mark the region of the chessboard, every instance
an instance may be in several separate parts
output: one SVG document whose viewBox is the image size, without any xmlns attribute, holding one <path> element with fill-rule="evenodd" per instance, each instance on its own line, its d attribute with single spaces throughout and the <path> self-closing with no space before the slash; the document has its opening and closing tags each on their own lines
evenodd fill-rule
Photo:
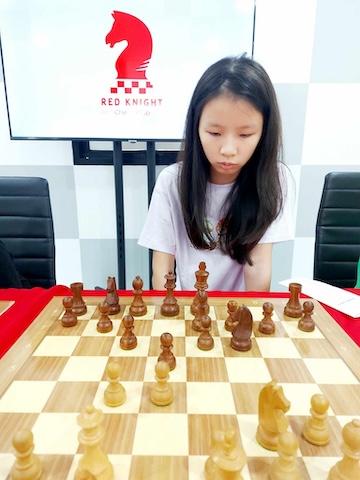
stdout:
<svg viewBox="0 0 360 480">
<path fill-rule="evenodd" d="M 5 312 L 9 307 L 10 309 L 11 305 L 15 302 L 9 301 L 0 301 L 0 315 Z"/>
<path fill-rule="evenodd" d="M 106 333 L 98 333 L 97 325 L 104 296 L 95 291 L 83 297 L 88 310 L 73 327 L 63 327 L 61 320 L 64 313 L 63 297 L 54 297 L 1 360 L 0 393 L 0 479 L 7 479 L 15 459 L 12 440 L 16 432 L 24 428 L 32 430 L 34 441 L 34 452 L 43 464 L 44 478 L 59 480 L 73 479 L 79 460 L 84 453 L 84 447 L 79 444 L 79 416 L 89 404 L 103 412 L 104 433 L 100 446 L 113 466 L 115 479 L 184 480 L 205 479 L 204 466 L 209 455 L 211 439 L 215 432 L 233 429 L 248 459 L 241 473 L 245 480 L 267 479 L 270 466 L 278 454 L 261 446 L 256 440 L 259 395 L 262 388 L 273 380 L 279 383 L 291 405 L 288 411 L 289 428 L 298 438 L 297 462 L 303 479 L 326 480 L 331 467 L 342 458 L 342 428 L 360 415 L 360 373 L 359 348 L 347 335 L 315 299 L 312 317 L 316 326 L 313 332 L 304 332 L 298 328 L 298 320 L 284 316 L 284 307 L 289 299 L 285 292 L 283 298 L 264 298 L 235 294 L 209 295 L 208 300 L 214 348 L 206 351 L 197 347 L 198 332 L 192 329 L 191 292 L 175 294 L 179 308 L 177 316 L 167 317 L 161 314 L 162 297 L 145 291 L 143 299 L 147 307 L 146 315 L 134 318 L 134 330 L 137 340 L 137 347 L 126 351 L 119 346 L 124 330 L 122 318 L 129 313 L 132 296 L 119 294 L 120 312 L 111 316 L 113 329 Z M 172 334 L 176 368 L 168 373 L 173 392 L 173 402 L 166 406 L 153 405 L 150 396 L 155 383 L 155 368 L 160 352 L 160 336 L 167 331 Z M 253 317 L 252 341 L 251 350 L 240 352 L 231 347 L 231 333 L 225 327 L 228 311 L 227 302 L 233 300 L 248 307 Z M 327 446 L 316 446 L 307 442 L 301 432 L 310 414 L 310 399 L 318 392 L 329 400 L 328 419 L 330 442 Z M 126 401 L 118 407 L 108 407 L 104 401 L 104 392 L 109 384 L 106 369 L 110 361 L 120 364 L 120 381 L 126 392 Z M 263 303 L 272 302 L 275 333 L 271 335 L 260 334 L 258 327 L 263 317 Z"/>
</svg>

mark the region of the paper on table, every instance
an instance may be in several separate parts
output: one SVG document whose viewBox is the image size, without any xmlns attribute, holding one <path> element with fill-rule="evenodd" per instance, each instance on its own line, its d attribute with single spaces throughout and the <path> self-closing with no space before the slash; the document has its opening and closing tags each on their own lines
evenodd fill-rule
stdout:
<svg viewBox="0 0 360 480">
<path fill-rule="evenodd" d="M 280 281 L 279 284 L 286 286 L 293 282 L 300 283 L 302 286 L 301 292 L 333 308 L 354 318 L 360 318 L 360 296 L 337 287 L 335 287 L 320 281 L 299 277 L 295 278 Z"/>
</svg>

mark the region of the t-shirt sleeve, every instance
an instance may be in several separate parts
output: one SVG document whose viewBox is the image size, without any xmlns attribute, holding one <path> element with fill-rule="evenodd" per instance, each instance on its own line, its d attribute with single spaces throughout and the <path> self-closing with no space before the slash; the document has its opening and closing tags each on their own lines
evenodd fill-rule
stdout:
<svg viewBox="0 0 360 480">
<path fill-rule="evenodd" d="M 171 188 L 176 188 L 173 181 L 173 174 L 164 169 L 159 175 L 153 191 L 146 219 L 138 241 L 139 245 L 150 249 L 175 255 L 175 235 L 171 196 Z"/>
<path fill-rule="evenodd" d="M 295 239 L 294 238 L 294 224 L 293 220 L 294 216 L 295 198 L 295 182 L 289 170 L 284 166 L 281 167 L 281 179 L 284 196 L 284 204 L 281 212 L 265 233 L 259 243 L 276 243 Z"/>
</svg>

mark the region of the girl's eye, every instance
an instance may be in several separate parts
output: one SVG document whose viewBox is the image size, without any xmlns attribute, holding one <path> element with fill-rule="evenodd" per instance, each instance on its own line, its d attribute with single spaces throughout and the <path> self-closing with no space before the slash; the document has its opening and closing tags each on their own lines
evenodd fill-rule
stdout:
<svg viewBox="0 0 360 480">
<path fill-rule="evenodd" d="M 240 137 L 243 138 L 247 138 L 251 136 L 251 134 L 241 134 Z"/>
<path fill-rule="evenodd" d="M 208 131 L 209 134 L 213 136 L 220 136 L 220 133 L 218 132 Z"/>
</svg>

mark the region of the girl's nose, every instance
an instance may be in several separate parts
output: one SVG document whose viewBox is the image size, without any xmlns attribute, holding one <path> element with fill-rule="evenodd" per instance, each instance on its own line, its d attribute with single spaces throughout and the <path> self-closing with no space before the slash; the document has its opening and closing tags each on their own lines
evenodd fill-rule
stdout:
<svg viewBox="0 0 360 480">
<path fill-rule="evenodd" d="M 233 156 L 235 155 L 237 150 L 236 146 L 236 142 L 233 139 L 227 138 L 228 139 L 224 139 L 224 141 L 221 147 L 220 151 L 221 155 L 228 156 Z"/>
</svg>

